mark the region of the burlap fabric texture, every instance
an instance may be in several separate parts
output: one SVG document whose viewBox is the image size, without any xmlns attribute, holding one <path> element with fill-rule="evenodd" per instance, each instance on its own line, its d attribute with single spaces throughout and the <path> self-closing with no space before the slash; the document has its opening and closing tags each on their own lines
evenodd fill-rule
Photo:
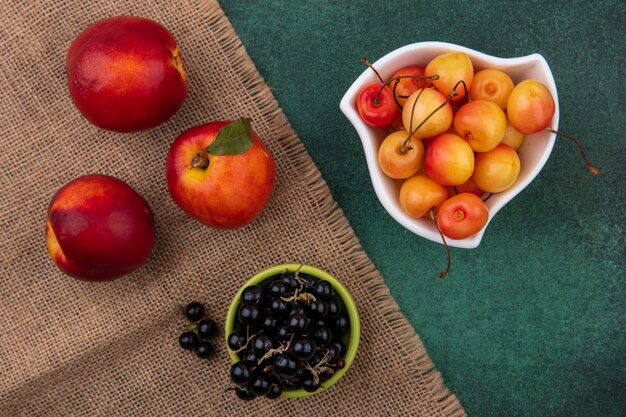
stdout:
<svg viewBox="0 0 626 417">
<path fill-rule="evenodd" d="M 0 64 L 0 234 L 0 415 L 134 415 L 388 415 L 457 416 L 465 414 L 456 397 L 447 390 L 416 334 L 400 312 L 378 272 L 364 252 L 313 163 L 262 80 L 216 1 L 38 1 L 4 0 L 0 6 L 2 60 Z M 307 263 L 326 269 L 345 283 L 358 304 L 362 322 L 362 338 L 356 361 L 344 378 L 330 390 L 306 399 L 239 401 L 229 390 L 229 361 L 222 339 L 218 339 L 218 353 L 206 362 L 178 347 L 177 338 L 184 326 L 180 306 L 197 299 L 207 303 L 209 315 L 223 324 L 228 304 L 237 289 L 248 277 L 265 267 L 284 262 Z M 171 31 L 179 44 L 190 83 L 190 94 L 183 107 L 164 125 L 141 133 L 121 134 L 102 131 L 89 124 L 75 109 L 66 90 L 64 64 L 67 48 L 79 31 L 99 19 L 122 14 L 144 16 L 160 22 Z M 248 227 L 233 231 L 212 230 L 191 219 L 174 204 L 165 187 L 165 158 L 170 143 L 184 130 L 207 121 L 233 118 L 247 116 L 272 153 L 277 163 L 277 182 L 271 201 L 259 218 Z M 149 262 L 135 273 L 117 281 L 97 284 L 82 282 L 63 275 L 48 258 L 44 238 L 44 221 L 48 203 L 56 190 L 73 178 L 90 173 L 105 173 L 125 180 L 147 199 L 155 213 L 157 240 Z"/>
</svg>

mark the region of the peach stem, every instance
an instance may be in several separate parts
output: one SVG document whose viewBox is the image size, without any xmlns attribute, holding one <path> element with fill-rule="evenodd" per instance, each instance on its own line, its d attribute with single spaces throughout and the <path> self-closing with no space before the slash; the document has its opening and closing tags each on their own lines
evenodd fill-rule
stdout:
<svg viewBox="0 0 626 417">
<path fill-rule="evenodd" d="M 208 168 L 209 164 L 209 159 L 206 153 L 202 152 L 198 152 L 193 158 L 190 165 L 190 168 L 199 168 L 204 169 Z"/>
</svg>

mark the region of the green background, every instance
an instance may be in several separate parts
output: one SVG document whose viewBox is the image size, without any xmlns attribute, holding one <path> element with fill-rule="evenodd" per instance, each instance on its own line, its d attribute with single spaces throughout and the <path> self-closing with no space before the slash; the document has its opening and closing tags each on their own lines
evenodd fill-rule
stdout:
<svg viewBox="0 0 626 417">
<path fill-rule="evenodd" d="M 221 0 L 221 4 L 254 61 L 325 178 L 367 252 L 383 276 L 408 320 L 413 324 L 449 388 L 457 394 L 470 416 L 626 416 L 625 371 L 626 367 L 624 218 L 625 42 L 626 3 L 622 1 L 531 2 L 321 1 L 261 1 Z M 535 181 L 495 216 L 477 250 L 452 249 L 452 271 L 443 282 L 436 275 L 445 265 L 444 247 L 407 232 L 385 212 L 373 192 L 358 134 L 337 108 L 344 93 L 364 68 L 359 60 L 366 55 L 372 62 L 402 45 L 429 40 L 455 43 L 499 57 L 514 57 L 540 52 L 550 64 L 559 92 L 561 116 L 560 129 L 581 138 L 591 161 L 603 171 L 599 177 L 590 176 L 572 142 L 558 139 L 550 159 Z"/>
</svg>

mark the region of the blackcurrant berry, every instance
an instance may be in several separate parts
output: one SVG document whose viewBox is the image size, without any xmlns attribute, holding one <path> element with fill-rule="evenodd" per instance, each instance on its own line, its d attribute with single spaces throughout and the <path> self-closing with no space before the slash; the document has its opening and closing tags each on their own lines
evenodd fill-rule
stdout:
<svg viewBox="0 0 626 417">
<path fill-rule="evenodd" d="M 349 327 L 349 321 L 348 317 L 342 314 L 340 314 L 334 324 L 335 329 L 340 333 L 342 333 L 346 331 Z"/>
<path fill-rule="evenodd" d="M 202 339 L 207 339 L 211 337 L 216 332 L 217 328 L 215 321 L 209 319 L 205 319 L 200 321 L 197 326 L 198 336 Z"/>
<path fill-rule="evenodd" d="M 309 307 L 309 311 L 310 315 L 314 318 L 320 318 L 324 317 L 327 313 L 328 309 L 328 305 L 327 302 L 321 299 L 318 299 L 310 304 Z"/>
<path fill-rule="evenodd" d="M 302 313 L 291 314 L 288 318 L 287 323 L 287 328 L 293 332 L 300 333 L 304 331 L 307 327 L 309 323 L 309 319 Z"/>
<path fill-rule="evenodd" d="M 276 337 L 279 342 L 288 342 L 291 338 L 294 333 L 286 326 L 288 325 L 282 325 L 277 328 L 276 333 Z"/>
<path fill-rule="evenodd" d="M 239 356 L 243 362 L 252 367 L 256 366 L 257 365 L 257 361 L 258 359 L 256 355 L 252 350 L 247 350 L 247 349 L 239 353 Z"/>
<path fill-rule="evenodd" d="M 179 337 L 179 345 L 184 349 L 191 350 L 198 346 L 199 340 L 196 334 L 192 332 L 183 332 Z"/>
<path fill-rule="evenodd" d="M 238 385 L 246 385 L 251 381 L 252 377 L 252 372 L 247 364 L 241 361 L 239 361 L 231 366 L 230 375 L 232 382 Z"/>
<path fill-rule="evenodd" d="M 334 372 L 331 368 L 327 367 L 325 368 L 323 368 L 318 374 L 320 381 L 325 381 L 331 378 L 334 373 Z"/>
<path fill-rule="evenodd" d="M 290 289 L 287 283 L 284 282 L 280 280 L 276 280 L 271 283 L 268 290 L 270 295 L 270 296 L 277 297 L 282 297 L 287 296 L 288 293 Z"/>
<path fill-rule="evenodd" d="M 294 380 L 301 381 L 305 379 L 306 377 L 310 375 L 310 371 L 306 368 L 303 368 L 301 367 L 294 377 L 292 379 Z"/>
<path fill-rule="evenodd" d="M 314 295 L 318 298 L 327 299 L 327 300 L 331 298 L 333 294 L 333 289 L 331 283 L 327 281 L 321 280 L 320 279 L 315 286 L 314 291 Z"/>
<path fill-rule="evenodd" d="M 185 315 L 190 322 L 195 322 L 203 318 L 204 312 L 204 307 L 201 303 L 197 302 L 192 302 L 186 306 L 185 311 Z"/>
<path fill-rule="evenodd" d="M 344 344 L 344 343 L 339 340 L 334 340 L 331 344 L 331 346 L 335 348 L 337 352 L 337 356 L 339 357 L 344 356 L 346 352 L 346 348 Z"/>
<path fill-rule="evenodd" d="M 270 315 L 268 315 L 264 317 L 262 324 L 263 330 L 268 333 L 272 333 L 275 331 L 278 324 L 278 320 L 274 317 Z"/>
<path fill-rule="evenodd" d="M 302 314 L 306 315 L 307 313 L 307 309 L 308 305 L 305 303 L 301 301 L 294 301 L 290 303 L 291 308 L 290 315 L 297 314 Z"/>
<path fill-rule="evenodd" d="M 263 295 L 263 291 L 261 287 L 256 285 L 252 285 L 245 288 L 242 292 L 240 298 L 241 304 L 255 304 L 259 302 Z"/>
<path fill-rule="evenodd" d="M 279 385 L 275 384 L 272 384 L 269 391 L 266 395 L 266 398 L 271 399 L 279 398 L 282 393 L 282 389 Z"/>
<path fill-rule="evenodd" d="M 306 276 L 304 279 L 303 289 L 304 291 L 313 292 L 316 284 L 317 284 L 318 280 L 315 278 L 311 276 Z"/>
<path fill-rule="evenodd" d="M 316 328 L 329 327 L 329 325 L 327 319 L 329 317 L 327 317 L 323 319 L 317 319 L 313 321 L 312 325 Z M 333 322 L 335 321 L 333 320 L 332 320 Z"/>
<path fill-rule="evenodd" d="M 241 333 L 237 331 L 230 333 L 227 340 L 227 344 L 230 349 L 234 351 L 238 350 L 245 345 L 247 341 L 245 336 Z"/>
<path fill-rule="evenodd" d="M 259 396 L 264 396 L 270 391 L 271 385 L 267 377 L 263 374 L 255 375 L 250 383 L 250 388 L 255 395 Z"/>
<path fill-rule="evenodd" d="M 245 387 L 236 387 L 235 390 L 237 397 L 243 400 L 248 401 L 252 400 L 257 397 L 256 396 L 252 391 Z"/>
<path fill-rule="evenodd" d="M 328 346 L 326 349 L 326 354 L 327 352 L 329 362 L 333 362 L 337 359 L 339 358 L 339 352 L 337 348 L 331 344 L 331 346 Z"/>
<path fill-rule="evenodd" d="M 310 392 L 314 392 L 318 390 L 320 386 L 319 383 L 316 383 L 315 380 L 312 375 L 305 378 L 302 382 L 302 386 L 305 391 Z"/>
<path fill-rule="evenodd" d="M 269 350 L 273 348 L 273 343 L 269 336 L 263 334 L 258 336 L 254 339 L 253 348 L 254 353 L 260 358 L 264 356 Z"/>
<path fill-rule="evenodd" d="M 339 369 L 343 369 L 345 366 L 345 360 L 342 358 L 338 358 L 336 362 L 336 368 Z"/>
<path fill-rule="evenodd" d="M 279 384 L 282 389 L 286 391 L 297 389 L 301 386 L 300 385 L 299 382 L 292 379 L 283 379 Z"/>
<path fill-rule="evenodd" d="M 299 285 L 295 278 L 295 275 L 292 273 L 286 273 L 282 275 L 280 279 L 287 284 L 290 290 L 292 291 L 299 287 Z"/>
<path fill-rule="evenodd" d="M 282 353 L 275 357 L 274 362 L 274 368 L 281 376 L 289 378 L 294 377 L 297 373 L 300 368 L 300 365 L 291 354 L 287 353 Z"/>
<path fill-rule="evenodd" d="M 326 345 L 331 342 L 333 338 L 333 334 L 331 330 L 327 327 L 320 327 L 315 331 L 313 336 L 314 340 L 318 345 L 322 346 Z"/>
<path fill-rule="evenodd" d="M 341 305 L 336 298 L 330 298 L 332 299 L 328 301 L 328 308 L 327 315 L 331 317 L 338 317 L 338 316 L 341 312 Z"/>
<path fill-rule="evenodd" d="M 213 345 L 206 341 L 201 341 L 198 345 L 195 350 L 197 356 L 201 358 L 208 358 L 214 351 Z"/>
<path fill-rule="evenodd" d="M 323 358 L 323 355 L 320 353 L 318 352 L 314 354 L 307 362 L 311 367 L 315 367 L 315 366 L 319 365 Z"/>
<path fill-rule="evenodd" d="M 269 308 L 270 312 L 278 317 L 280 317 L 285 315 L 289 312 L 290 308 L 288 302 L 285 301 L 279 298 L 275 298 L 271 300 Z"/>
<path fill-rule="evenodd" d="M 301 338 L 293 341 L 290 349 L 293 356 L 301 360 L 306 360 L 310 358 L 314 355 L 316 347 L 315 343 L 312 339 L 308 338 Z"/>
<path fill-rule="evenodd" d="M 238 318 L 241 323 L 246 325 L 253 326 L 258 325 L 261 319 L 261 311 L 258 305 L 254 304 L 248 304 L 244 305 L 241 305 L 238 311 Z"/>
</svg>

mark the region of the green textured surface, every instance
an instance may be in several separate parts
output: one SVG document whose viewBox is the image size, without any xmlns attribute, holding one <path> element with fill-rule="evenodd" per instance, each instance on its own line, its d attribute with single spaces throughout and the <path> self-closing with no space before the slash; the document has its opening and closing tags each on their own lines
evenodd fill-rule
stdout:
<svg viewBox="0 0 626 417">
<path fill-rule="evenodd" d="M 322 173 L 369 256 L 384 276 L 399 306 L 417 330 L 450 389 L 456 393 L 471 416 L 626 416 L 626 336 L 624 227 L 625 98 L 626 4 L 622 0 L 590 2 L 548 2 L 286 1 L 243 2 L 239 0 L 220 1 L 251 56 Z M 452 249 L 453 269 L 444 282 L 436 276 L 445 263 L 443 248 L 408 232 L 384 212 L 373 191 L 357 134 L 338 109 L 339 101 L 350 84 L 364 69 L 359 60 L 362 55 L 374 60 L 404 44 L 433 39 L 460 44 L 495 56 L 510 57 L 539 52 L 551 66 L 559 93 L 561 114 L 560 129 L 582 138 L 590 159 L 603 171 L 596 179 L 588 173 L 573 144 L 558 139 L 550 159 L 536 180 L 493 218 L 478 250 Z"/>
</svg>

